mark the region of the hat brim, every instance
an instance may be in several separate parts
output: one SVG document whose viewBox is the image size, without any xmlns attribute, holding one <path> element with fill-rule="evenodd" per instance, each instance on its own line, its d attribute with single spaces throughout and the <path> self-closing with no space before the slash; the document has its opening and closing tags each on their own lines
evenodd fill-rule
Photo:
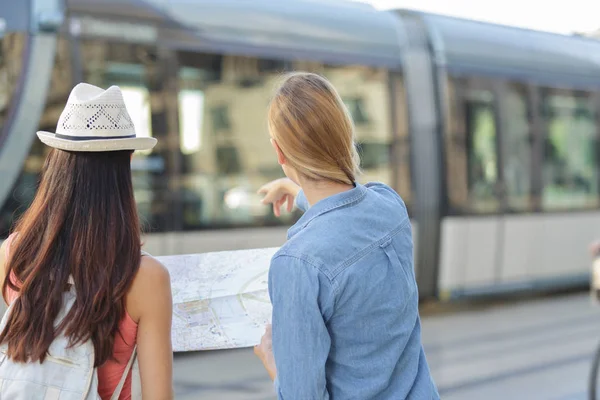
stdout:
<svg viewBox="0 0 600 400">
<path fill-rule="evenodd" d="M 156 138 L 146 137 L 127 138 L 117 139 L 109 139 L 87 140 L 77 141 L 59 138 L 53 133 L 44 131 L 38 131 L 37 136 L 43 143 L 51 147 L 67 151 L 82 152 L 102 152 L 128 150 L 148 150 L 153 148 L 157 142 Z"/>
</svg>

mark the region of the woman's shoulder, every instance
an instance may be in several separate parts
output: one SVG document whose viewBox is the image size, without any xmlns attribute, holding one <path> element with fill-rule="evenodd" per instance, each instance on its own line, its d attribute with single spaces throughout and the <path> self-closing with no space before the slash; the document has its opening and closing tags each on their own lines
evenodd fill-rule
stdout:
<svg viewBox="0 0 600 400">
<path fill-rule="evenodd" d="M 405 203 L 401 196 L 392 188 L 386 184 L 379 182 L 371 182 L 365 185 L 365 186 L 372 195 L 368 197 L 372 200 L 367 202 L 368 206 L 374 206 L 379 207 L 381 212 L 385 214 L 386 212 L 390 216 L 393 221 L 401 220 L 404 221 L 408 219 L 407 208 Z"/>
<path fill-rule="evenodd" d="M 11 244 L 16 236 L 14 232 L 5 240 L 4 240 L 0 246 L 0 288 L 3 287 L 5 279 L 7 278 L 7 264 L 9 259 L 10 249 Z M 18 293 L 9 287 L 8 286 L 5 299 L 4 297 L 4 293 L 0 293 L 0 297 L 4 298 L 4 303 L 8 304 L 12 303 L 17 297 Z M 19 285 L 16 277 L 13 272 L 9 278 L 12 284 Z"/>
<path fill-rule="evenodd" d="M 8 258 L 8 253 L 9 241 L 8 239 L 3 241 L 0 245 L 0 279 L 3 280 L 5 276 L 6 267 L 6 263 Z"/>
<path fill-rule="evenodd" d="M 399 202 L 403 205 L 405 205 L 400 195 L 392 188 L 386 184 L 381 182 L 370 182 L 366 184 L 365 183 L 365 187 L 370 190 L 374 191 L 385 197 L 391 198 Z"/>
<path fill-rule="evenodd" d="M 136 290 L 142 292 L 142 294 L 151 294 L 153 290 L 163 286 L 170 286 L 170 275 L 168 270 L 160 261 L 146 253 L 141 257 L 140 267 L 132 285 L 132 290 Z"/>
<path fill-rule="evenodd" d="M 6 258 L 8 258 L 8 255 L 10 250 L 10 246 L 17 234 L 15 233 L 11 233 L 0 245 L 0 254 L 1 254 Z"/>
<path fill-rule="evenodd" d="M 169 270 L 159 261 L 145 252 L 141 258 L 140 267 L 135 277 L 127 299 L 128 307 L 128 311 L 136 323 L 144 312 L 144 302 L 149 298 L 155 296 L 165 296 L 170 295 L 170 286 L 171 284 Z"/>
<path fill-rule="evenodd" d="M 7 257 L 7 250 L 9 243 L 9 241 L 8 240 L 4 240 L 0 245 L 0 265 L 5 262 L 5 260 Z"/>
<path fill-rule="evenodd" d="M 136 279 L 147 280 L 156 280 L 161 281 L 167 280 L 167 282 L 170 282 L 170 276 L 167 268 L 158 260 L 152 256 L 148 253 L 142 251 L 142 255 L 140 264 L 140 268 Z"/>
</svg>

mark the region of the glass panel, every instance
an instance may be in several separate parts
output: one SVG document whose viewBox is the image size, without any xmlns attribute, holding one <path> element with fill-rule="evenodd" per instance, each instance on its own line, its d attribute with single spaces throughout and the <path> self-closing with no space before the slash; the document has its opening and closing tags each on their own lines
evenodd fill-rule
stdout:
<svg viewBox="0 0 600 400">
<path fill-rule="evenodd" d="M 266 119 L 268 103 L 285 65 L 282 61 L 233 56 L 222 56 L 181 52 L 179 56 L 179 85 L 178 102 L 180 155 L 182 159 L 179 188 L 182 205 L 184 230 L 220 226 L 268 225 L 293 222 L 299 213 L 279 219 L 275 218 L 270 207 L 261 205 L 256 191 L 264 182 L 284 176 L 269 141 Z M 335 85 L 355 119 L 357 135 L 363 155 L 364 180 L 379 180 L 391 183 L 390 147 L 391 139 L 391 127 L 387 71 L 358 67 L 334 67 L 313 63 L 293 63 L 293 69 L 323 73 Z"/>
<path fill-rule="evenodd" d="M 4 35 L 0 34 L 0 134 L 1 134 L 16 93 L 15 92 L 20 79 L 21 73 L 23 70 L 23 60 L 25 55 L 26 35 L 21 33 L 9 33 Z"/>
<path fill-rule="evenodd" d="M 531 210 L 531 138 L 529 114 L 525 88 L 511 85 L 505 95 L 506 110 L 503 122 L 505 136 L 503 140 L 504 152 L 504 178 L 506 186 L 507 205 L 511 210 Z"/>
<path fill-rule="evenodd" d="M 204 95 L 203 91 L 190 89 L 191 90 L 181 90 L 178 95 L 179 124 L 180 136 L 180 147 L 183 154 L 192 154 L 200 150 L 202 143 L 203 134 L 202 130 L 204 115 Z"/>
<path fill-rule="evenodd" d="M 357 145 L 361 158 L 362 175 L 358 180 L 362 182 L 379 181 L 388 184 L 396 189 L 409 206 L 412 198 L 410 175 L 410 166 L 408 134 L 408 125 L 406 111 L 405 94 L 401 78 L 396 78 L 396 86 L 397 90 L 394 94 L 398 103 L 394 116 L 397 122 L 398 135 L 400 139 L 396 171 L 400 177 L 394 183 L 394 169 L 392 165 L 392 147 L 393 135 L 390 99 L 390 73 L 384 69 L 359 66 L 345 67 L 331 66 L 305 61 L 297 61 L 292 64 L 295 70 L 318 73 L 326 77 L 334 86 L 348 109 L 354 121 Z"/>
<path fill-rule="evenodd" d="M 573 209 L 594 207 L 598 206 L 598 176 L 596 155 L 597 151 L 597 142 L 596 115 L 593 101 L 590 95 L 581 93 L 576 94 L 557 90 L 550 90 L 542 95 L 542 113 L 546 128 L 543 170 L 543 193 L 542 200 L 544 209 Z"/>
<path fill-rule="evenodd" d="M 266 113 L 268 102 L 279 75 L 277 68 L 281 62 L 244 57 L 186 53 L 180 53 L 178 106 L 179 110 L 179 141 L 182 160 L 179 188 L 183 212 L 182 229 L 197 229 L 219 226 L 261 225 L 281 223 L 272 214 L 271 208 L 260 203 L 260 196 L 255 193 L 261 185 L 283 175 L 269 142 L 266 123 Z M 283 220 L 289 222 L 295 217 L 287 215 Z"/>
<path fill-rule="evenodd" d="M 342 67 L 324 66 L 319 72 L 329 80 L 337 90 L 347 107 L 354 121 L 356 139 L 361 160 L 362 175 L 358 180 L 362 182 L 379 181 L 394 186 L 391 162 L 392 130 L 392 121 L 390 103 L 390 96 L 389 75 L 386 70 L 366 67 Z"/>
<path fill-rule="evenodd" d="M 395 149 L 396 154 L 392 162 L 395 164 L 390 167 L 395 173 L 395 189 L 400 194 L 407 206 L 410 215 L 413 202 L 412 179 L 411 171 L 410 134 L 408 123 L 406 96 L 405 88 L 401 77 L 397 75 L 393 75 L 393 95 L 395 99 L 394 109 L 392 113 L 392 117 L 395 121 L 395 126 L 397 138 Z"/>
<path fill-rule="evenodd" d="M 0 212 L 0 237 L 4 237 L 8 232 L 14 222 L 31 203 L 35 194 L 40 173 L 46 156 L 50 149 L 35 138 L 32 144 L 29 154 L 24 163 L 23 169 L 12 190 L 12 196 L 8 197 Z M 46 106 L 39 124 L 39 129 L 54 132 L 56 128 L 60 114 L 66 103 L 71 89 L 71 67 L 69 55 L 69 43 L 67 39 L 60 38 L 57 44 L 57 49 L 50 87 L 46 101 Z M 0 86 L 1 93 L 3 86 Z"/>
<path fill-rule="evenodd" d="M 169 146 L 168 133 L 162 87 L 165 79 L 161 76 L 155 49 L 151 47 L 132 44 L 114 43 L 98 40 L 89 40 L 82 43 L 81 59 L 83 64 L 83 76 L 85 81 L 104 88 L 114 85 L 120 86 L 129 112 L 132 119 L 138 136 L 153 136 L 160 140 L 153 150 L 135 152 L 132 162 L 132 172 L 135 195 L 141 219 L 147 224 L 146 229 L 153 232 L 170 230 L 174 228 L 172 215 L 173 211 L 171 193 L 169 189 L 169 172 L 168 168 Z"/>
<path fill-rule="evenodd" d="M 457 80 L 452 80 L 447 92 L 449 109 L 447 125 L 448 129 L 446 140 L 447 184 L 451 213 L 469 212 L 484 213 L 498 211 L 499 203 L 496 193 L 498 174 L 496 136 L 496 128 L 494 114 L 494 97 L 490 90 L 470 88 L 465 81 Z"/>
<path fill-rule="evenodd" d="M 492 93 L 488 91 L 472 91 L 466 103 L 467 133 L 467 144 L 469 156 L 468 162 L 469 166 L 468 171 L 469 191 L 471 204 L 474 211 L 494 211 L 497 207 L 498 201 L 495 195 L 495 186 L 498 178 L 497 169 L 496 129 L 495 125 Z"/>
<path fill-rule="evenodd" d="M 169 77 L 163 75 L 169 69 L 160 64 L 152 47 L 87 39 L 80 44 L 84 81 L 106 88 L 114 84 L 121 87 L 138 134 L 156 136 L 160 142 L 151 152 L 136 152 L 132 162 L 134 189 L 140 215 L 154 232 L 175 229 L 197 229 L 224 226 L 249 226 L 291 223 L 300 213 L 280 219 L 274 217 L 271 207 L 261 205 L 256 190 L 267 181 L 284 176 L 269 143 L 266 121 L 266 111 L 273 89 L 279 80 L 285 64 L 278 60 L 261 60 L 247 57 L 179 53 L 179 71 Z M 298 63 L 297 69 L 312 70 L 323 73 L 338 89 L 354 118 L 364 172 L 361 181 L 377 180 L 394 185 L 390 153 L 392 138 L 388 74 L 385 70 L 360 67 L 335 67 L 312 63 Z M 36 139 L 12 195 L 0 213 L 0 234 L 6 234 L 19 210 L 23 210 L 32 200 L 43 161 L 49 149 Z M 60 39 L 47 106 L 40 122 L 40 129 L 54 131 L 59 117 L 72 86 L 68 41 Z M 176 80 L 171 87 L 177 87 L 177 93 L 166 89 L 170 77 Z M 406 116 L 402 113 L 402 132 L 407 133 Z M 406 194 L 401 193 L 407 202 L 410 197 L 409 188 Z"/>
<path fill-rule="evenodd" d="M 458 100 L 461 95 L 462 86 L 462 82 L 454 79 L 449 79 L 445 94 L 447 109 L 445 122 L 446 130 L 445 140 L 447 193 L 450 213 L 454 213 L 467 212 L 469 208 L 469 194 L 466 172 L 467 168 L 466 133 L 465 120 L 463 116 L 464 112 L 464 104 Z"/>
</svg>

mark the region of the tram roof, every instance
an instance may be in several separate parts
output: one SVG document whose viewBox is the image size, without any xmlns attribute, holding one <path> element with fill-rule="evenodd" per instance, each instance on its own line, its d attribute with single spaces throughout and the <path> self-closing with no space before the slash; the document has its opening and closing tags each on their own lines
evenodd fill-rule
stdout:
<svg viewBox="0 0 600 400">
<path fill-rule="evenodd" d="M 24 1 L 4 0 L 0 0 L 0 39 L 4 32 L 25 31 L 29 28 L 29 11 L 28 4 Z"/>
<path fill-rule="evenodd" d="M 325 62 L 356 63 L 400 68 L 402 56 L 407 40 L 402 17 L 407 14 L 416 15 L 425 22 L 434 48 L 437 52 L 435 59 L 447 67 L 451 74 L 496 75 L 543 84 L 577 86 L 600 86 L 600 41 L 578 36 L 561 35 L 407 10 L 395 12 L 379 11 L 369 5 L 341 0 L 77 0 L 66 0 L 69 12 L 150 22 L 161 27 L 160 38 L 170 45 L 181 48 L 289 59 L 311 59 Z"/>
<path fill-rule="evenodd" d="M 172 27 L 178 26 L 165 36 L 175 46 L 207 48 L 227 52 L 252 53 L 282 57 L 320 59 L 326 62 L 356 62 L 393 67 L 399 67 L 403 37 L 399 19 L 390 13 L 378 10 L 366 4 L 337 0 L 112 0 L 67 0 L 70 11 L 100 15 L 113 15 L 126 18 L 136 18 L 163 23 Z"/>
<path fill-rule="evenodd" d="M 600 86 L 600 41 L 575 35 L 571 36 L 506 26 L 419 12 L 405 11 L 405 13 L 415 13 L 421 15 L 429 29 L 434 46 L 451 73 L 478 75 L 498 75 L 517 78 L 542 84 L 578 86 L 585 88 L 590 85 Z"/>
</svg>

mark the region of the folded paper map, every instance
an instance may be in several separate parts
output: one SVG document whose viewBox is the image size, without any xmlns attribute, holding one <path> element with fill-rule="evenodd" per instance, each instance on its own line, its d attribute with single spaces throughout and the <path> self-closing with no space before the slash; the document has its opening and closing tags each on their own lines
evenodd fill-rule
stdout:
<svg viewBox="0 0 600 400">
<path fill-rule="evenodd" d="M 173 297 L 173 318 L 172 335 L 173 351 L 178 352 L 249 347 L 259 343 L 266 326 L 271 320 L 271 306 L 268 293 L 268 272 L 271 258 L 278 249 L 270 248 L 199 254 L 155 257 L 170 271 Z"/>
</svg>

